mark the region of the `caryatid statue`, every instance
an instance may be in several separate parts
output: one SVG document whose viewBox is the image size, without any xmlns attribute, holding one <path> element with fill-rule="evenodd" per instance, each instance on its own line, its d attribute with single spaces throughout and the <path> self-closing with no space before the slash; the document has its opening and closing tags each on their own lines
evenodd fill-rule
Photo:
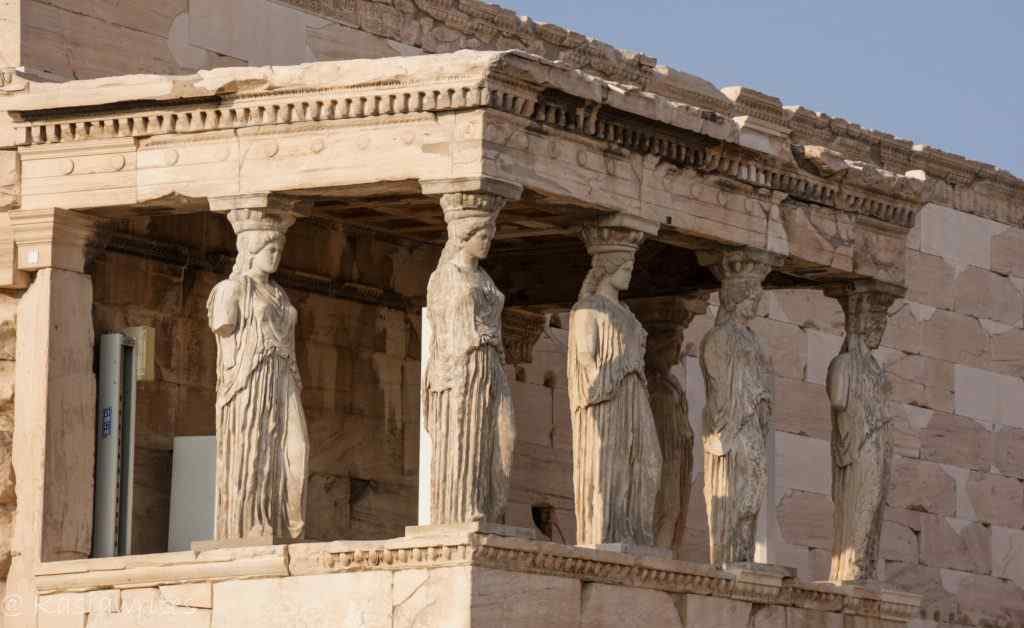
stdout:
<svg viewBox="0 0 1024 628">
<path fill-rule="evenodd" d="M 832 495 L 834 506 L 834 541 L 829 579 L 836 583 L 878 580 L 877 565 L 884 505 L 891 469 L 892 444 L 889 418 L 886 414 L 887 385 L 884 372 L 871 352 L 879 347 L 887 322 L 888 310 L 898 295 L 897 290 L 866 282 L 825 292 L 839 300 L 845 314 L 846 337 L 840 353 L 830 364 L 827 377 L 827 391 L 830 399 L 832 419 L 831 451 L 832 457 Z"/>
<path fill-rule="evenodd" d="M 658 435 L 663 464 L 655 510 L 655 545 L 673 550 L 677 558 L 684 558 L 685 533 L 692 478 L 694 436 L 688 417 L 688 406 L 685 386 L 671 370 L 682 361 L 685 330 L 696 314 L 703 314 L 707 307 L 707 296 L 690 298 L 674 297 L 659 297 L 629 301 L 648 334 L 646 353 L 646 373 L 650 402 Z"/>
<path fill-rule="evenodd" d="M 510 483 L 515 433 L 511 391 L 505 372 L 501 329 L 504 297 L 479 262 L 487 256 L 495 233 L 496 219 L 506 200 L 496 195 L 477 193 L 448 193 L 441 198 L 449 235 L 437 267 L 428 281 L 427 312 L 432 333 L 423 397 L 423 406 L 432 447 L 431 470 L 431 524 L 481 522 L 503 524 Z"/>
<path fill-rule="evenodd" d="M 627 290 L 631 281 L 635 255 L 643 236 L 639 231 L 613 227 L 587 227 L 581 233 L 593 261 L 570 317 L 568 348 L 568 389 L 572 414 L 573 472 L 578 544 L 595 546 L 605 544 L 654 545 L 654 514 L 662 462 L 656 427 L 648 396 L 644 359 L 647 334 L 636 317 L 618 298 L 621 291 Z"/>
<path fill-rule="evenodd" d="M 303 538 L 304 531 L 308 458 L 308 434 L 301 398 L 301 382 L 295 354 L 295 328 L 298 315 L 284 290 L 270 278 L 277 271 L 285 244 L 285 233 L 296 218 L 291 213 L 257 209 L 232 209 L 227 216 L 237 236 L 237 257 L 230 277 L 214 286 L 208 300 L 208 319 L 217 343 L 216 458 L 216 540 L 266 537 L 283 540 Z"/>
<path fill-rule="evenodd" d="M 702 342 L 700 360 L 705 379 L 706 401 L 703 416 L 704 490 L 710 538 L 710 562 L 717 565 L 754 563 L 758 514 L 767 494 L 769 479 L 769 440 L 772 429 L 771 410 L 773 391 L 772 371 L 758 340 L 749 325 L 757 313 L 763 292 L 762 282 L 771 269 L 769 255 L 747 250 L 724 251 L 709 259 L 702 259 L 720 281 L 718 313 L 714 325 Z"/>
</svg>

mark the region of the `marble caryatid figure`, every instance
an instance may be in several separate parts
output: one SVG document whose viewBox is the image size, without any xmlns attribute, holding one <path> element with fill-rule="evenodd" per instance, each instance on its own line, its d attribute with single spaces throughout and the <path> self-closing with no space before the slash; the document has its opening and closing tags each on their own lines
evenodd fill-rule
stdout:
<svg viewBox="0 0 1024 628">
<path fill-rule="evenodd" d="M 884 503 L 891 469 L 892 444 L 889 419 L 886 415 L 887 386 L 883 370 L 871 352 L 879 346 L 885 329 L 889 308 L 897 294 L 869 285 L 857 285 L 846 289 L 827 291 L 838 299 L 845 314 L 846 337 L 839 355 L 831 362 L 827 377 L 827 390 L 831 404 L 832 424 L 831 446 L 832 460 L 832 495 L 834 506 L 834 541 L 829 580 L 841 582 L 878 580 L 877 565 Z"/>
<path fill-rule="evenodd" d="M 626 544 L 651 547 L 654 543 L 654 513 L 662 462 L 656 428 L 649 401 L 645 373 L 646 332 L 631 311 L 619 299 L 620 292 L 627 289 L 631 281 L 635 254 L 642 238 L 641 232 L 614 227 L 587 227 L 582 235 L 593 261 L 570 317 L 568 348 L 568 389 L 572 414 L 573 474 L 578 545 Z"/>
<path fill-rule="evenodd" d="M 772 429 L 771 412 L 773 386 L 771 368 L 749 323 L 756 315 L 763 291 L 762 284 L 770 269 L 767 256 L 744 250 L 723 252 L 710 266 L 720 283 L 719 308 L 715 323 L 702 342 L 700 360 L 705 379 L 706 401 L 703 416 L 704 490 L 710 538 L 710 561 L 716 565 L 754 562 L 757 519 L 768 489 L 769 475 L 769 437 Z"/>
<path fill-rule="evenodd" d="M 286 213 L 259 210 L 235 209 L 227 216 L 237 236 L 237 258 L 230 277 L 215 286 L 208 299 L 208 319 L 217 341 L 216 461 L 216 540 L 267 537 L 286 540 L 303 538 L 308 460 L 308 440 L 306 420 L 301 400 L 301 383 L 295 355 L 295 330 L 297 313 L 284 290 L 270 278 L 278 268 L 285 243 L 285 232 L 295 218 Z"/>
<path fill-rule="evenodd" d="M 685 331 L 695 313 L 706 312 L 707 297 L 700 298 L 662 297 L 636 300 L 629 302 L 648 333 L 646 355 L 646 375 L 650 401 L 658 436 L 663 463 L 655 512 L 655 545 L 673 550 L 677 558 L 684 558 L 685 531 L 692 478 L 694 433 L 690 425 L 685 387 L 672 371 L 681 362 Z"/>
<path fill-rule="evenodd" d="M 437 266 L 429 280 L 427 294 L 427 313 L 432 332 L 423 401 L 426 423 L 432 446 L 431 473 L 431 524 L 480 522 L 503 523 L 509 488 L 515 435 L 511 390 L 505 374 L 501 328 L 504 296 L 478 263 L 487 256 L 495 233 L 496 218 L 505 200 L 488 194 L 452 193 L 441 197 L 449 236 Z"/>
</svg>

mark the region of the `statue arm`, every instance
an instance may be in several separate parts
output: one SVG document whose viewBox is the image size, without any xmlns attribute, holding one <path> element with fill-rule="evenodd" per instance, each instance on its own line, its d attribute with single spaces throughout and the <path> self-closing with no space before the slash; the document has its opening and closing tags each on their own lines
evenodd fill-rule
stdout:
<svg viewBox="0 0 1024 628">
<path fill-rule="evenodd" d="M 240 316 L 239 299 L 239 292 L 240 288 L 237 282 L 229 280 L 220 283 L 214 289 L 208 302 L 208 315 L 210 328 L 217 336 L 226 337 L 234 334 L 238 326 Z"/>
<path fill-rule="evenodd" d="M 849 355 L 842 354 L 833 359 L 829 367 L 827 375 L 827 392 L 830 400 L 831 406 L 834 410 L 842 410 L 846 408 L 848 403 L 849 389 Z"/>
</svg>

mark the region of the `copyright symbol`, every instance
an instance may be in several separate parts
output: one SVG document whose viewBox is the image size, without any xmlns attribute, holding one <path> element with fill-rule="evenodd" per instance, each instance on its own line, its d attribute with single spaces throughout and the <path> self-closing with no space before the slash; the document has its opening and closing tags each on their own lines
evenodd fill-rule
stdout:
<svg viewBox="0 0 1024 628">
<path fill-rule="evenodd" d="M 3 602 L 3 610 L 6 615 L 18 615 L 22 605 L 21 595 L 9 595 L 4 597 Z"/>
</svg>

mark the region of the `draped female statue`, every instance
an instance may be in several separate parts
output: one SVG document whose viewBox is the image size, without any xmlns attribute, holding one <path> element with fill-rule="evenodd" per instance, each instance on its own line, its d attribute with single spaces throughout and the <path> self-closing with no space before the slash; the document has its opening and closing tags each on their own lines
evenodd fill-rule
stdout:
<svg viewBox="0 0 1024 628">
<path fill-rule="evenodd" d="M 681 362 L 685 331 L 695 313 L 703 314 L 706 310 L 707 296 L 699 298 L 664 297 L 643 299 L 629 302 L 648 334 L 646 354 L 646 375 L 651 406 L 658 435 L 663 462 L 655 513 L 655 542 L 657 546 L 673 550 L 677 558 L 684 558 L 685 533 L 692 477 L 694 434 L 689 422 L 686 389 L 671 370 Z"/>
<path fill-rule="evenodd" d="M 885 495 L 889 482 L 892 447 L 889 419 L 886 415 L 886 384 L 884 372 L 871 353 L 880 344 L 887 320 L 888 309 L 895 297 L 893 293 L 854 289 L 843 293 L 829 292 L 839 299 L 846 316 L 846 337 L 839 355 L 831 362 L 827 377 L 827 388 L 832 410 L 832 494 L 834 506 L 834 540 L 829 578 L 835 582 L 876 580 L 878 555 Z"/>
<path fill-rule="evenodd" d="M 427 311 L 432 332 L 423 399 L 427 430 L 431 440 L 431 524 L 475 522 L 503 523 L 510 481 L 515 435 L 511 391 L 504 369 L 501 324 L 504 296 L 478 262 L 487 256 L 495 231 L 495 220 L 503 200 L 489 195 L 447 194 L 441 198 L 448 227 L 448 241 L 428 282 Z"/>
<path fill-rule="evenodd" d="M 648 397 L 644 363 L 646 332 L 631 311 L 619 301 L 619 293 L 630 285 L 635 254 L 643 234 L 631 230 L 611 228 L 588 228 L 582 233 L 593 262 L 570 316 L 568 355 L 568 386 L 572 413 L 573 469 L 578 545 L 618 543 L 646 546 L 654 545 L 654 512 L 662 461 L 655 425 Z"/>
<path fill-rule="evenodd" d="M 215 286 L 207 302 L 209 323 L 217 342 L 217 390 L 216 413 L 217 452 L 216 475 L 216 539 L 271 537 L 279 539 L 298 539 L 303 537 L 308 458 L 308 437 L 301 397 L 301 383 L 295 355 L 295 329 L 297 313 L 283 289 L 270 279 L 280 263 L 287 228 L 295 221 L 291 215 L 255 210 L 232 210 L 228 217 L 237 235 L 237 258 L 230 277 Z"/>
<path fill-rule="evenodd" d="M 715 324 L 702 341 L 700 361 L 705 378 L 706 400 L 703 417 L 704 491 L 709 528 L 711 564 L 753 563 L 757 518 L 768 489 L 768 443 L 771 430 L 772 375 L 769 364 L 749 323 L 756 315 L 762 294 L 762 282 L 770 268 L 758 255 L 746 251 L 724 252 L 722 259 L 711 268 L 721 282 L 718 313 Z"/>
</svg>

